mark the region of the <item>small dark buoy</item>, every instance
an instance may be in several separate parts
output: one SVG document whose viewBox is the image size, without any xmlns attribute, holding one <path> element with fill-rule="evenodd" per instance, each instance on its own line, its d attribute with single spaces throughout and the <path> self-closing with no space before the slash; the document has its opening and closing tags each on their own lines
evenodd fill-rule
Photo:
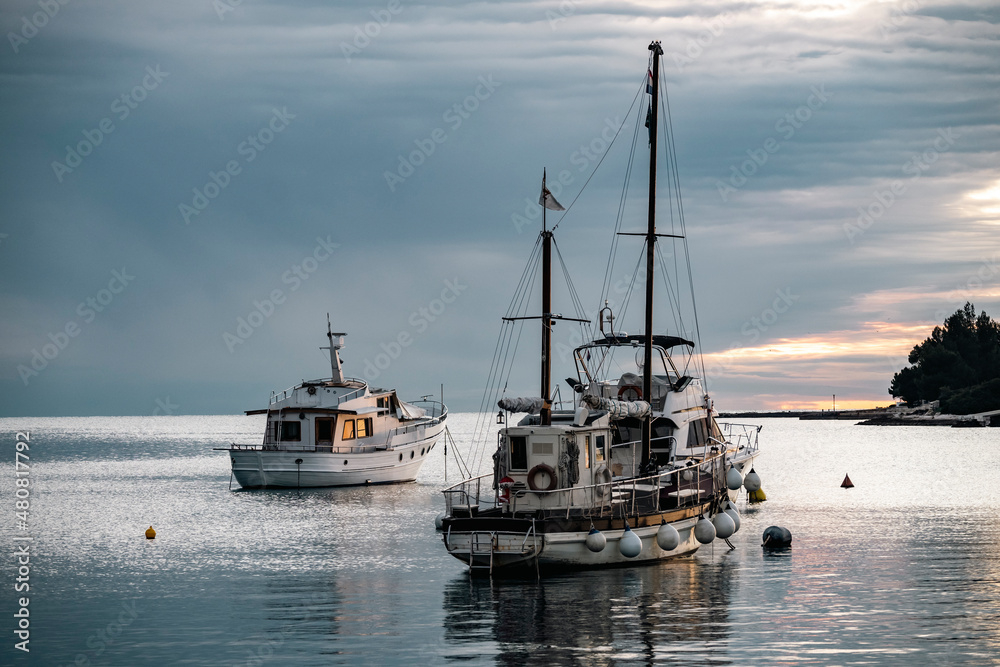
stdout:
<svg viewBox="0 0 1000 667">
<path fill-rule="evenodd" d="M 152 526 L 148 526 L 150 527 L 145 531 L 145 537 L 150 540 L 155 538 L 156 534 L 156 533 Z"/>
<path fill-rule="evenodd" d="M 777 549 L 790 547 L 792 540 L 792 535 L 790 531 L 785 528 L 776 526 L 771 526 L 766 528 L 763 534 L 763 538 L 762 547 L 766 549 Z"/>
<path fill-rule="evenodd" d="M 845 474 L 845 477 L 842 483 L 841 487 L 846 489 L 847 488 L 852 488 L 855 486 L 854 485 L 847 474 Z"/>
</svg>

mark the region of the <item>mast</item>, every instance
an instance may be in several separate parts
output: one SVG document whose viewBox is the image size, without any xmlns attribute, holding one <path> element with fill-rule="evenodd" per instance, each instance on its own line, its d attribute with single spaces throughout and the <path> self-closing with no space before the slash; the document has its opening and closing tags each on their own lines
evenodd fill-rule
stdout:
<svg viewBox="0 0 1000 667">
<path fill-rule="evenodd" d="M 328 347 L 322 347 L 319 349 L 329 350 L 331 366 L 331 378 L 334 384 L 343 384 L 344 380 L 339 351 L 344 345 L 343 336 L 348 335 L 345 333 L 338 333 L 332 332 L 329 312 L 328 315 L 328 331 L 327 335 L 329 343 Z M 333 342 L 336 336 L 337 342 Z"/>
<path fill-rule="evenodd" d="M 551 406 L 550 402 L 551 386 L 551 263 L 551 254 L 552 232 L 547 230 L 546 215 L 547 207 L 545 199 L 547 193 L 545 184 L 546 174 L 543 168 L 543 207 L 543 228 L 542 235 L 543 245 L 542 268 L 543 272 L 542 289 L 542 296 L 541 385 L 542 408 L 540 412 L 540 425 L 551 425 Z"/>
<path fill-rule="evenodd" d="M 643 382 L 642 392 L 644 400 L 651 403 L 652 395 L 652 346 L 653 324 L 653 289 L 656 233 L 655 224 L 656 162 L 658 105 L 659 59 L 663 52 L 659 41 L 654 41 L 648 47 L 652 54 L 652 88 L 651 113 L 649 130 L 650 146 L 648 220 L 646 238 L 646 251 L 645 328 Z M 651 432 L 652 410 L 643 425 L 641 440 L 641 469 L 647 468 L 651 458 Z"/>
</svg>

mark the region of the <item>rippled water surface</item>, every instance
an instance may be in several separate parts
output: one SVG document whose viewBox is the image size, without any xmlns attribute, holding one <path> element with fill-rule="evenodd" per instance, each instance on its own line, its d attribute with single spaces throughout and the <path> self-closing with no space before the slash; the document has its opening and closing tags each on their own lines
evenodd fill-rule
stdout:
<svg viewBox="0 0 1000 667">
<path fill-rule="evenodd" d="M 75 664 L 492 664 L 511 665 L 754 664 L 999 664 L 1000 650 L 1000 429 L 854 426 L 850 423 L 765 419 L 758 466 L 769 501 L 743 511 L 743 527 L 732 539 L 735 551 L 719 541 L 687 559 L 641 567 L 594 571 L 535 580 L 494 582 L 470 578 L 462 564 L 446 555 L 432 522 L 443 506 L 445 460 L 438 446 L 415 484 L 300 491 L 229 491 L 229 457 L 211 447 L 258 440 L 261 417 L 205 417 L 0 419 L 0 491 L 13 517 L 14 432 L 30 430 L 31 504 L 28 530 L 17 530 L 12 518 L 0 522 L 0 536 L 8 547 L 16 536 L 31 536 L 30 655 L 13 650 L 16 562 L 8 554 L 2 563 L 3 663 L 47 665 Z M 760 550 L 761 532 L 774 523 L 794 532 L 793 549 L 771 555 Z M 452 415 L 451 428 L 461 446 L 475 416 Z M 850 473 L 855 489 L 840 489 L 844 473 Z M 142 535 L 151 523 L 159 535 L 151 542 Z M 449 482 L 458 481 L 453 461 L 448 463 Z"/>
</svg>

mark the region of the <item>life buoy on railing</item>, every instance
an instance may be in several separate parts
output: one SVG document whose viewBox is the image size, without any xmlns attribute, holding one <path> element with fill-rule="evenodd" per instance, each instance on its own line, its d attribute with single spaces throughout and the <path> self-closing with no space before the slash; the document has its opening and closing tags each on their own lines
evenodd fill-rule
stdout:
<svg viewBox="0 0 1000 667">
<path fill-rule="evenodd" d="M 498 483 L 498 495 L 500 502 L 505 503 L 509 502 L 510 498 L 510 488 L 516 481 L 508 476 L 504 476 Z"/>
<path fill-rule="evenodd" d="M 538 464 L 531 469 L 528 473 L 527 480 L 530 489 L 534 491 L 551 491 L 555 489 L 557 484 L 557 479 L 555 471 L 551 466 L 544 464 Z M 545 488 L 541 488 L 535 481 L 539 473 L 546 473 L 549 477 L 549 485 Z"/>
<path fill-rule="evenodd" d="M 630 397 L 623 400 L 642 400 L 642 391 L 640 387 L 635 385 L 623 385 L 618 392 L 618 398 L 622 399 L 624 394 L 629 391 L 634 392 L 634 398 Z"/>
<path fill-rule="evenodd" d="M 613 478 L 611 471 L 605 466 L 603 465 L 596 470 L 594 477 L 596 484 L 609 484 L 612 482 Z"/>
</svg>

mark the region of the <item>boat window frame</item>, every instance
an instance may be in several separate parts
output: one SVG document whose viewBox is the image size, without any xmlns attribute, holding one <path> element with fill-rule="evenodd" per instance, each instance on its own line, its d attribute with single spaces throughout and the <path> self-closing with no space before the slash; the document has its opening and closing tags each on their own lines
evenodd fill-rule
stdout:
<svg viewBox="0 0 1000 667">
<path fill-rule="evenodd" d="M 528 459 L 527 436 L 518 436 L 512 435 L 508 437 L 508 462 L 510 471 L 528 471 Z M 519 449 L 517 463 L 523 462 L 523 467 L 517 467 L 515 464 L 515 448 Z"/>
<path fill-rule="evenodd" d="M 355 419 L 345 419 L 343 423 L 341 438 L 342 441 L 354 440 L 357 436 L 356 431 Z M 348 426 L 350 429 L 350 433 L 348 436 Z"/>
<path fill-rule="evenodd" d="M 281 420 L 277 422 L 276 430 L 279 436 L 278 442 L 301 442 L 302 426 L 301 422 L 297 420 Z M 286 430 L 286 424 L 288 428 Z"/>
<path fill-rule="evenodd" d="M 371 437 L 373 434 L 372 425 L 372 418 L 368 417 L 366 418 L 360 418 L 356 419 L 355 434 L 358 439 Z"/>
<path fill-rule="evenodd" d="M 337 431 L 336 422 L 336 417 L 315 417 L 315 435 L 317 444 L 326 443 L 332 444 L 335 440 Z M 329 439 L 324 439 L 320 437 L 320 430 L 321 424 L 325 424 L 329 423 L 330 428 Z"/>
</svg>

